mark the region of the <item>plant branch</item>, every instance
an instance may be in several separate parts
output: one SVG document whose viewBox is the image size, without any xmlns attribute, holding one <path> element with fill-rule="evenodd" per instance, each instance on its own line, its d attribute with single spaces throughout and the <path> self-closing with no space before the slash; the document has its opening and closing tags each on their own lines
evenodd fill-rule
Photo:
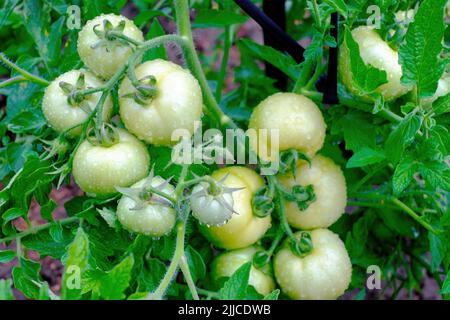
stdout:
<svg viewBox="0 0 450 320">
<path fill-rule="evenodd" d="M 77 217 L 69 217 L 64 219 L 63 219 L 50 223 L 39 225 L 28 229 L 22 232 L 16 234 L 12 236 L 0 239 L 0 243 L 2 243 L 23 238 L 31 234 L 37 233 L 53 226 L 56 222 L 62 225 L 69 224 L 77 221 L 81 218 Z"/>
<path fill-rule="evenodd" d="M 23 69 L 8 59 L 4 53 L 0 52 L 0 61 L 2 62 L 9 68 L 16 71 L 26 79 L 30 81 L 44 86 L 47 86 L 51 83 L 45 79 L 38 76 L 34 75 L 27 71 Z"/>
<path fill-rule="evenodd" d="M 177 235 L 175 251 L 172 259 L 168 269 L 157 289 L 146 298 L 149 300 L 161 300 L 163 297 L 172 280 L 177 272 L 180 262 L 184 253 L 185 224 L 184 221 L 179 221 L 176 227 L 177 231 Z"/>
<path fill-rule="evenodd" d="M 185 254 L 182 255 L 180 262 L 180 268 L 183 274 L 189 289 L 191 293 L 194 300 L 199 300 L 199 296 L 189 268 Z"/>
</svg>

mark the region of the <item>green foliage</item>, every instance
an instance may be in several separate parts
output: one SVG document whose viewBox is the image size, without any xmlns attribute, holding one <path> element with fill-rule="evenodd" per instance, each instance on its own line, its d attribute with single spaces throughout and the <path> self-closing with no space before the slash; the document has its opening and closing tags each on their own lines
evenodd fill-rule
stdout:
<svg viewBox="0 0 450 320">
<path fill-rule="evenodd" d="M 347 184 L 349 214 L 345 214 L 330 228 L 344 240 L 354 268 L 350 290 L 365 288 L 368 266 L 377 265 L 382 269 L 383 286 L 396 289 L 399 283 L 410 293 L 420 292 L 425 273 L 436 280 L 444 298 L 450 294 L 450 213 L 449 209 L 450 173 L 448 159 L 450 148 L 449 121 L 450 102 L 448 93 L 430 102 L 440 78 L 448 72 L 448 48 L 443 46 L 445 31 L 443 16 L 444 0 L 371 0 L 289 1 L 287 8 L 287 32 L 295 39 L 309 44 L 305 52 L 305 61 L 299 65 L 289 55 L 242 36 L 239 30 L 250 19 L 231 1 L 222 0 L 214 8 L 211 1 L 192 1 L 194 30 L 212 28 L 219 34 L 213 46 L 199 53 L 200 62 L 206 75 L 207 84 L 213 89 L 220 86 L 220 79 L 233 82 L 221 94 L 218 103 L 225 114 L 245 130 L 253 108 L 267 96 L 279 91 L 275 80 L 265 74 L 261 64 L 269 62 L 288 77 L 288 92 L 296 88 L 318 104 L 327 123 L 327 138 L 320 153 L 332 158 L 343 169 Z M 60 218 L 60 201 L 50 192 L 59 186 L 73 190 L 70 174 L 73 155 L 80 141 L 54 132 L 47 124 L 41 108 L 45 86 L 30 80 L 6 86 L 0 85 L 1 102 L 0 117 L 0 264 L 14 264 L 10 279 L 0 279 L 0 300 L 14 299 L 13 287 L 30 299 L 144 299 L 154 294 L 170 267 L 177 244 L 176 231 L 157 239 L 130 233 L 122 228 L 115 215 L 119 194 L 104 198 L 77 195 L 63 202 L 67 217 Z M 5 54 L 0 72 L 4 79 L 22 76 L 17 68 L 8 68 L 6 58 L 25 71 L 49 82 L 66 71 L 83 67 L 77 52 L 78 29 L 67 28 L 67 9 L 72 1 L 6 0 L 0 10 L 0 51 Z M 212 286 L 209 272 L 212 258 L 218 251 L 200 234 L 197 223 L 188 217 L 185 221 L 184 254 L 193 283 L 199 290 L 200 298 L 227 299 L 259 299 L 274 300 L 283 297 L 278 288 L 263 298 L 249 283 L 251 263 L 243 264 L 219 289 Z M 398 49 L 403 73 L 402 82 L 410 87 L 410 92 L 397 100 L 387 102 L 372 93 L 387 80 L 387 73 L 363 62 L 350 30 L 367 21 L 369 5 L 378 5 L 382 15 L 379 33 L 394 48 Z M 317 80 L 326 73 L 329 48 L 337 45 L 350 53 L 349 71 L 359 95 L 372 95 L 377 101 L 368 104 L 339 85 L 340 105 L 324 106 L 315 85 Z M 144 31 L 146 41 L 165 35 L 175 19 L 174 7 L 171 2 L 151 0 L 134 0 L 136 25 Z M 148 145 L 154 172 L 176 184 L 183 179 L 182 166 L 170 163 L 172 148 Z M 128 3 L 123 0 L 94 1 L 80 1 L 82 24 L 102 13 L 119 13 Z M 56 294 L 41 272 L 41 261 L 45 256 L 60 260 L 64 266 L 60 292 Z M 193 298 L 185 275 L 170 278 L 163 296 L 169 299 Z M 143 61 L 172 58 L 172 47 L 162 45 L 148 50 L 143 56 Z M 281 226 L 275 211 L 273 225 L 259 243 L 268 253 Z M 206 175 L 217 169 L 217 165 L 195 164 L 188 168 L 186 180 Z M 343 26 L 338 44 L 331 38 L 329 16 L 338 11 Z M 414 8 L 420 4 L 414 20 L 409 23 L 395 21 L 395 12 Z M 225 68 L 216 68 L 226 50 L 240 57 L 239 63 Z M 205 106 L 204 129 L 215 125 Z M 51 148 L 63 141 L 67 142 L 67 150 L 51 153 Z M 189 209 L 185 200 L 175 208 L 184 215 Z M 42 223 L 38 225 L 30 213 L 37 207 Z M 39 260 L 28 255 L 29 251 L 38 252 Z M 360 291 L 356 299 L 363 299 L 367 290 Z M 198 48 L 202 45 L 198 34 L 194 38 Z M 112 122 L 119 127 L 124 125 L 115 117 Z M 118 96 L 113 96 L 116 114 Z M 407 272 L 406 280 L 399 270 Z M 17 250 L 12 243 L 20 243 Z"/>
</svg>

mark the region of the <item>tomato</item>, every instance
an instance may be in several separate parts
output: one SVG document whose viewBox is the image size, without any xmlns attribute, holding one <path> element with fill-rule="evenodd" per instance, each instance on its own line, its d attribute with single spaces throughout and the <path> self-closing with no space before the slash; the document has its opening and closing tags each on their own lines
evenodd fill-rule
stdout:
<svg viewBox="0 0 450 320">
<path fill-rule="evenodd" d="M 251 116 L 248 128 L 257 130 L 257 139 L 251 139 L 254 148 L 262 159 L 270 159 L 273 161 L 277 159 L 277 145 L 271 142 L 270 137 L 273 137 L 272 129 L 279 131 L 279 151 L 291 149 L 295 149 L 302 152 L 311 158 L 323 146 L 325 135 L 326 126 L 321 111 L 314 102 L 305 96 L 292 93 L 276 93 L 263 100 L 254 110 Z M 265 133 L 260 129 L 267 129 L 267 141 L 262 140 Z"/>
<path fill-rule="evenodd" d="M 344 244 L 337 235 L 326 229 L 317 229 L 310 232 L 313 248 L 311 252 L 304 257 L 297 256 L 292 252 L 287 239 L 276 254 L 274 260 L 274 269 L 275 277 L 283 292 L 292 299 L 301 300 L 335 299 L 342 295 L 348 287 L 351 281 L 352 267 L 351 262 Z M 299 232 L 294 235 L 299 236 L 301 232 Z"/>
<path fill-rule="evenodd" d="M 450 93 L 450 74 L 446 73 L 438 80 L 438 85 L 434 95 L 428 98 L 424 99 L 423 103 L 426 107 L 427 106 L 431 105 L 437 99 Z"/>
<path fill-rule="evenodd" d="M 69 131 L 69 136 L 75 136 L 81 134 L 81 127 L 74 127 L 81 124 L 88 119 L 89 113 L 94 110 L 101 95 L 101 91 L 87 96 L 81 101 L 77 102 L 75 101 L 69 102 L 70 93 L 65 91 L 60 87 L 60 83 L 66 83 L 73 87 L 72 90 L 76 89 L 77 82 L 80 77 L 84 78 L 84 84 L 78 88 L 82 90 L 91 87 L 99 87 L 104 83 L 91 73 L 85 70 L 72 70 L 61 75 L 51 82 L 45 91 L 42 104 L 42 111 L 49 124 L 55 131 L 60 132 L 73 128 L 75 128 Z M 109 119 L 112 109 L 113 104 L 110 96 L 105 100 L 103 118 L 105 120 Z"/>
<path fill-rule="evenodd" d="M 205 236 L 215 245 L 221 248 L 228 249 L 234 249 L 243 248 L 251 245 L 258 241 L 265 233 L 269 228 L 271 224 L 271 219 L 270 215 L 262 218 L 256 217 L 252 211 L 252 198 L 256 191 L 264 185 L 264 180 L 257 173 L 250 169 L 243 167 L 233 166 L 220 169 L 216 171 L 212 174 L 212 178 L 219 181 L 225 177 L 224 183 L 227 187 L 238 188 L 243 188 L 232 193 L 233 197 L 233 208 L 235 212 L 227 223 L 221 226 L 214 226 L 200 225 L 200 229 Z"/>
<path fill-rule="evenodd" d="M 202 223 L 208 225 L 221 225 L 227 222 L 231 217 L 233 213 L 233 198 L 231 193 L 224 192 L 216 196 L 208 193 L 208 185 L 205 186 L 200 184 L 193 187 L 192 194 L 190 201 L 193 216 L 198 219 Z"/>
<path fill-rule="evenodd" d="M 303 211 L 299 209 L 296 202 L 286 202 L 286 214 L 289 224 L 296 228 L 304 229 L 325 228 L 336 222 L 345 211 L 347 198 L 346 191 L 346 184 L 344 176 L 341 169 L 330 159 L 320 155 L 316 155 L 312 160 L 310 165 L 304 160 L 299 161 L 297 166 L 295 179 L 291 172 L 279 177 L 280 182 L 290 190 L 295 184 L 305 187 L 312 184 L 316 199 Z"/>
<path fill-rule="evenodd" d="M 386 101 L 395 99 L 403 95 L 408 92 L 408 88 L 402 85 L 400 81 L 402 74 L 402 69 L 398 61 L 398 52 L 391 48 L 372 27 L 362 26 L 352 30 L 352 35 L 354 39 L 359 45 L 360 55 L 365 64 L 368 64 L 378 69 L 383 70 L 387 73 L 387 80 L 388 82 L 378 87 L 375 91 L 383 96 Z M 340 50 L 339 61 L 339 72 L 342 81 L 348 90 L 357 96 L 357 90 L 352 83 L 352 75 L 350 67 L 350 58 L 348 50 Z M 366 96 L 360 96 L 365 100 L 371 100 Z"/>
<path fill-rule="evenodd" d="M 156 96 L 147 100 L 146 104 L 140 104 L 132 98 L 124 96 L 137 91 L 128 78 L 124 79 L 119 89 L 120 101 L 119 99 L 121 117 L 128 130 L 139 138 L 151 144 L 169 146 L 174 145 L 178 140 L 172 140 L 172 133 L 177 129 L 186 129 L 191 135 L 196 128 L 194 126 L 195 122 L 201 119 L 203 105 L 202 98 L 202 92 L 197 80 L 193 77 L 189 71 L 184 69 L 178 65 L 168 61 L 159 59 L 146 62 L 136 68 L 136 75 L 139 80 L 145 77 L 152 76 L 156 79 Z"/>
<path fill-rule="evenodd" d="M 211 267 L 211 276 L 213 283 L 220 287 L 222 278 L 230 277 L 237 269 L 247 262 L 251 262 L 258 248 L 254 246 L 225 252 L 218 255 L 213 261 Z M 271 271 L 266 264 L 265 270 L 259 269 L 252 265 L 250 272 L 249 283 L 251 285 L 256 289 L 256 291 L 262 295 L 267 295 L 275 289 L 275 283 L 271 274 Z"/>
<path fill-rule="evenodd" d="M 144 199 L 142 204 L 127 195 L 123 195 L 118 204 L 117 209 L 117 215 L 122 226 L 130 231 L 155 237 L 159 237 L 168 233 L 173 229 L 176 219 L 176 210 L 161 197 L 154 195 L 148 200 Z M 150 186 L 157 188 L 161 191 L 171 196 L 174 195 L 175 188 L 171 185 L 165 182 L 160 176 L 151 178 Z M 136 189 L 144 188 L 148 178 L 144 178 L 130 187 Z"/>
<path fill-rule="evenodd" d="M 96 35 L 96 31 L 100 33 L 104 32 L 104 21 L 107 20 L 112 24 L 112 27 L 118 27 L 121 21 L 125 21 L 125 25 L 122 31 L 124 35 L 137 41 L 144 41 L 143 33 L 138 29 L 132 21 L 123 16 L 111 14 L 97 16 L 86 23 L 79 34 L 77 46 L 79 56 L 86 66 L 99 76 L 105 78 L 109 78 L 113 76 L 121 66 L 125 64 L 132 53 L 132 47 L 128 44 L 118 39 L 108 39 L 103 36 Z"/>
<path fill-rule="evenodd" d="M 75 181 L 80 187 L 84 191 L 89 194 L 96 195 L 105 195 L 117 192 L 115 186 L 123 187 L 127 187 L 147 176 L 149 168 L 149 155 L 145 145 L 124 129 L 117 129 L 119 137 L 119 141 L 111 146 L 94 145 L 87 140 L 83 141 L 76 152 L 73 161 L 73 174 Z"/>
</svg>

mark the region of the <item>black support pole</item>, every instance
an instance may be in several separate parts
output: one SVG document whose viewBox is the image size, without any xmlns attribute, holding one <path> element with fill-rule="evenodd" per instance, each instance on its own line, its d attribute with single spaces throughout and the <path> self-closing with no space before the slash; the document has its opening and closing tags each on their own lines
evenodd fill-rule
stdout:
<svg viewBox="0 0 450 320">
<path fill-rule="evenodd" d="M 285 0 L 263 0 L 263 9 L 264 13 L 284 31 L 286 30 L 286 21 Z M 266 62 L 265 64 L 266 68 L 266 75 L 271 78 L 276 80 L 275 84 L 277 88 L 283 91 L 287 89 L 288 80 L 286 75 L 281 71 L 277 68 L 271 64 Z M 265 45 L 272 47 L 280 51 L 284 51 L 283 45 L 265 28 L 263 31 Z"/>
<path fill-rule="evenodd" d="M 329 48 L 329 53 L 328 68 L 326 82 L 324 90 L 323 98 L 322 102 L 328 104 L 338 104 L 339 102 L 337 89 L 337 85 L 338 53 L 338 46 L 333 48 Z M 338 36 L 339 16 L 337 12 L 331 14 L 331 23 L 333 27 L 329 30 L 331 35 L 335 40 L 338 44 Z"/>
<path fill-rule="evenodd" d="M 260 25 L 265 32 L 276 40 L 280 45 L 281 50 L 286 52 L 292 56 L 297 63 L 303 62 L 304 58 L 303 56 L 304 48 L 293 39 L 281 28 L 273 21 L 259 8 L 250 1 L 248 0 L 234 0 L 235 3 L 240 6 L 243 11 L 245 12 Z"/>
</svg>

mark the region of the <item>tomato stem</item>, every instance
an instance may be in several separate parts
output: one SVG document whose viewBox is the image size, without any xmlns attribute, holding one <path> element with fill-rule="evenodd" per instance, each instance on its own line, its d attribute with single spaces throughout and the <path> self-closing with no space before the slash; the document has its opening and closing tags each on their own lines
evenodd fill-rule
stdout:
<svg viewBox="0 0 450 320">
<path fill-rule="evenodd" d="M 25 81 L 27 81 L 27 79 L 25 77 L 21 76 L 17 76 L 6 80 L 0 83 L 0 89 L 18 83 Z"/>
<path fill-rule="evenodd" d="M 53 226 L 57 223 L 62 225 L 69 224 L 75 222 L 79 220 L 79 217 L 69 217 L 64 219 L 58 220 L 54 222 L 40 225 L 30 228 L 22 232 L 16 234 L 12 236 L 0 239 L 0 243 L 2 243 L 23 238 L 31 234 L 37 233 Z"/>
<path fill-rule="evenodd" d="M 194 300 L 199 300 L 199 296 L 189 268 L 189 266 L 187 262 L 187 259 L 185 254 L 183 254 L 180 261 L 180 268 L 185 278 L 186 282 Z"/>
<path fill-rule="evenodd" d="M 215 97 L 217 101 L 221 101 L 222 91 L 225 83 L 226 73 L 228 62 L 229 56 L 234 34 L 233 31 L 234 30 L 233 26 L 226 26 L 224 33 L 224 41 L 223 54 L 220 69 L 217 80 L 217 84 L 215 93 Z"/>
<path fill-rule="evenodd" d="M 171 283 L 174 277 L 177 272 L 181 260 L 184 253 L 185 226 L 185 222 L 180 220 L 177 224 L 176 228 L 177 232 L 176 244 L 175 251 L 168 269 L 166 273 L 161 282 L 155 291 L 147 296 L 147 300 L 161 300 L 164 294 Z"/>
<path fill-rule="evenodd" d="M 26 79 L 30 81 L 44 86 L 47 86 L 51 83 L 45 79 L 40 77 L 36 75 L 34 75 L 18 66 L 18 65 L 9 60 L 3 52 L 0 52 L 0 61 L 2 62 L 9 68 L 16 71 Z"/>
</svg>

